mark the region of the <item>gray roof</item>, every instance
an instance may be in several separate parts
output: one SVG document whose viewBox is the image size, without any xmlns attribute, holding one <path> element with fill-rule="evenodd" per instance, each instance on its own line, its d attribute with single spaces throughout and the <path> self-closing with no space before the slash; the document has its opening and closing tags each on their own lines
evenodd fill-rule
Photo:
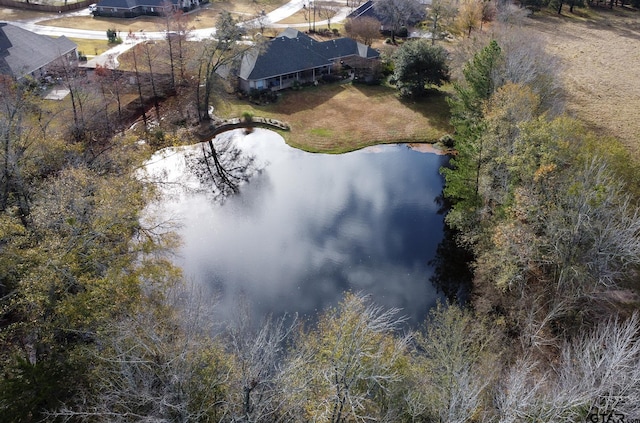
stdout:
<svg viewBox="0 0 640 423">
<path fill-rule="evenodd" d="M 266 51 L 259 55 L 257 50 L 253 50 L 244 56 L 241 64 L 239 76 L 243 79 L 248 80 L 257 80 L 316 68 L 332 64 L 329 59 L 318 54 L 309 48 L 310 44 L 308 41 L 300 38 L 290 38 L 283 36 L 272 40 L 267 44 Z M 311 43 L 316 42 L 311 39 Z"/>
<path fill-rule="evenodd" d="M 357 19 L 363 17 L 369 17 L 374 18 L 382 22 L 384 19 L 379 16 L 376 12 L 373 6 L 373 0 L 368 0 L 350 13 L 347 18 Z"/>
<path fill-rule="evenodd" d="M 157 8 L 165 7 L 168 5 L 166 0 L 102 0 L 97 3 L 97 7 L 104 7 L 130 10 L 139 7 L 159 7 Z M 171 0 L 170 3 L 173 4 L 177 4 L 179 0 Z"/>
<path fill-rule="evenodd" d="M 0 22 L 0 73 L 10 75 L 16 78 L 20 78 L 49 64 L 64 55 L 71 52 L 77 48 L 76 44 L 64 36 L 53 38 L 35 33 L 5 22 Z"/>
<path fill-rule="evenodd" d="M 376 50 L 349 38 L 343 38 L 320 42 L 297 30 L 288 28 L 267 44 L 267 49 L 258 55 L 258 50 L 252 50 L 244 56 L 240 68 L 239 77 L 245 80 L 258 80 L 302 71 L 329 65 L 336 59 L 351 56 L 359 56 L 365 58 L 376 58 L 380 56 Z"/>
</svg>

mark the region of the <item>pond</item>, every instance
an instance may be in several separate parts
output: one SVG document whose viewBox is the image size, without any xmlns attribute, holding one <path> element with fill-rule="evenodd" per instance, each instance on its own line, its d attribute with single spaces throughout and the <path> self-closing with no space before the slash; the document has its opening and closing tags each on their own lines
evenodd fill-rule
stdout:
<svg viewBox="0 0 640 423">
<path fill-rule="evenodd" d="M 189 150 L 196 158 L 203 155 L 207 144 L 179 149 L 166 149 L 155 156 L 148 167 L 153 174 L 167 182 L 165 192 L 173 194 L 162 200 L 162 216 L 176 218 L 181 225 L 178 232 L 183 241 L 177 260 L 189 281 L 206 287 L 220 298 L 216 312 L 224 319 L 231 317 L 241 297 L 248 304 L 254 316 L 297 314 L 311 319 L 327 307 L 337 305 L 345 291 L 368 293 L 378 305 L 400 308 L 412 326 L 422 322 L 429 310 L 443 295 L 430 280 L 435 271 L 433 262 L 444 233 L 444 216 L 439 198 L 444 183 L 438 169 L 447 163 L 447 156 L 416 151 L 405 145 L 386 145 L 340 155 L 309 154 L 289 147 L 279 135 L 266 130 L 257 130 L 249 135 L 236 131 L 218 136 L 214 142 L 217 147 L 223 137 L 230 147 L 239 149 L 234 156 L 234 163 L 247 163 L 246 182 L 239 184 L 237 193 L 229 192 L 223 197 L 213 185 L 209 170 L 193 172 L 194 166 L 206 166 L 201 162 L 184 160 Z M 253 158 L 243 162 L 240 156 Z M 207 163 L 215 170 L 210 157 Z"/>
</svg>

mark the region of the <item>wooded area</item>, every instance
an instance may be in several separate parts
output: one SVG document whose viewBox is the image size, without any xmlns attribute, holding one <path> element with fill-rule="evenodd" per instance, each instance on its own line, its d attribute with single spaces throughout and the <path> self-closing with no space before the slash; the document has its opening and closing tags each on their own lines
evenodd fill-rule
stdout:
<svg viewBox="0 0 640 423">
<path fill-rule="evenodd" d="M 96 71 L 90 84 L 79 70 L 62 67 L 57 72 L 71 94 L 64 104 L 42 101 L 37 86 L 0 80 L 0 355 L 0 416 L 8 422 L 70 421 L 335 422 L 387 421 L 392 422 L 583 422 L 600 415 L 640 419 L 640 331 L 638 270 L 640 263 L 640 169 L 619 140 L 594 135 L 578 121 L 564 114 L 560 68 L 533 33 L 511 27 L 518 11 L 500 12 L 492 30 L 461 41 L 444 62 L 444 51 L 425 42 L 406 48 L 407 54 L 434 56 L 444 72 L 403 86 L 415 93 L 453 78 L 453 92 L 449 99 L 453 125 L 451 166 L 442 170 L 447 182 L 444 195 L 451 205 L 446 221 L 472 259 L 473 289 L 469 304 L 440 304 L 420 328 L 407 328 L 401 310 L 380 308 L 362 293 L 347 293 L 338 307 L 321 311 L 313 325 L 293 317 L 266 318 L 256 327 L 249 305 L 239 302 L 237 318 L 221 323 L 211 316 L 216 304 L 186 281 L 171 260 L 177 244 L 170 222 L 141 217 L 143 208 L 156 198 L 156 188 L 139 175 L 144 162 L 156 149 L 179 141 L 188 122 L 207 121 L 215 91 L 221 88 L 215 72 L 234 61 L 245 48 L 229 14 L 220 16 L 219 38 L 188 45 L 182 21 L 171 21 L 166 49 L 143 43 L 131 52 L 132 81 L 107 66 Z M 188 107 L 167 111 L 162 98 L 184 92 Z M 127 103 L 141 112 L 144 122 L 133 129 L 125 111 Z M 439 29 L 449 13 L 443 4 L 432 26 Z M 203 160 L 217 160 L 214 149 Z"/>
</svg>

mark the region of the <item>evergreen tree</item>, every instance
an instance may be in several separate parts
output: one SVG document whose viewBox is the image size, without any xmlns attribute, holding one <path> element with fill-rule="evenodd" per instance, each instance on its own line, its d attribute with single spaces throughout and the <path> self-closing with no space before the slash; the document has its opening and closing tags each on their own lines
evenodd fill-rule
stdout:
<svg viewBox="0 0 640 423">
<path fill-rule="evenodd" d="M 475 226 L 477 222 L 476 213 L 481 205 L 481 199 L 479 193 L 480 174 L 483 164 L 487 161 L 482 138 L 486 124 L 483 118 L 483 106 L 490 97 L 499 84 L 497 76 L 502 57 L 501 50 L 496 41 L 492 40 L 488 45 L 475 55 L 471 61 L 466 64 L 463 70 L 464 84 L 454 83 L 456 95 L 455 99 L 449 101 L 452 115 L 451 121 L 455 129 L 455 146 L 457 154 L 451 161 L 451 167 L 442 170 L 446 180 L 445 195 L 454 201 L 453 207 L 447 218 L 452 226 L 459 229 Z"/>
</svg>

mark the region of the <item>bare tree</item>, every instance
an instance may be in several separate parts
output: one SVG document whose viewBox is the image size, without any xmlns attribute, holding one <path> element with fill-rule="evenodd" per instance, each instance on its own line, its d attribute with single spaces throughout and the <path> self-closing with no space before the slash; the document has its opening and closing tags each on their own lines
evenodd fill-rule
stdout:
<svg viewBox="0 0 640 423">
<path fill-rule="evenodd" d="M 640 357 L 640 344 L 638 340 L 640 323 L 637 313 L 625 320 L 617 318 L 601 323 L 591 330 L 585 329 L 576 338 L 566 341 L 556 362 L 549 370 L 529 356 L 523 356 L 511 366 L 494 396 L 497 422 L 508 423 L 530 420 L 550 422 L 588 421 L 594 413 L 599 420 L 602 412 L 616 419 L 620 416 L 633 416 L 639 414 L 640 386 L 640 368 L 636 365 Z"/>
<path fill-rule="evenodd" d="M 202 421 L 217 421 L 224 415 L 225 391 L 231 370 L 231 358 L 224 353 L 213 337 L 215 329 L 212 325 L 211 305 L 196 291 L 169 288 L 164 294 L 165 305 L 147 305 L 129 318 L 115 323 L 100 339 L 101 349 L 88 351 L 93 355 L 98 368 L 95 392 L 90 392 L 74 406 L 63 407 L 52 415 L 77 421 L 106 422 L 121 422 L 138 421 L 145 422 L 170 421 L 179 422 Z"/>
<path fill-rule="evenodd" d="M 488 0 L 483 0 L 481 6 L 482 6 L 481 15 L 480 29 L 482 31 L 484 22 L 490 22 L 494 20 L 496 16 L 497 12 L 496 8 L 495 3 Z"/>
<path fill-rule="evenodd" d="M 154 67 L 157 67 L 157 52 L 153 51 L 152 45 L 155 45 L 148 42 L 138 44 L 142 46 L 142 50 L 145 58 L 148 70 L 149 79 L 151 86 L 151 92 L 153 99 L 157 125 L 159 125 L 161 120 L 160 115 L 160 106 L 159 101 L 160 93 L 158 85 L 158 81 L 156 81 L 156 76 L 154 71 Z"/>
<path fill-rule="evenodd" d="M 407 350 L 408 337 L 394 337 L 404 319 L 397 317 L 398 309 L 385 310 L 370 303 L 367 297 L 348 293 L 339 308 L 327 311 L 321 318 L 317 330 L 304 333 L 299 340 L 296 349 L 305 352 L 301 355 L 311 360 L 298 378 L 308 378 L 298 394 L 299 401 L 305 405 L 305 420 L 339 422 L 384 419 L 393 420 L 389 402 L 396 384 L 402 379 L 400 364 Z"/>
<path fill-rule="evenodd" d="M 468 37 L 471 37 L 471 32 L 475 29 L 480 27 L 482 19 L 482 12 L 483 8 L 482 4 L 482 0 L 464 0 L 461 4 L 456 19 L 456 23 L 460 31 L 467 34 Z"/>
<path fill-rule="evenodd" d="M 252 32 L 254 36 L 258 34 L 264 35 L 265 30 L 270 24 L 270 20 L 268 16 L 262 8 L 258 6 L 254 13 L 244 25 L 247 28 Z"/>
<path fill-rule="evenodd" d="M 175 90 L 176 82 L 176 68 L 177 70 L 180 84 L 184 83 L 186 79 L 187 51 L 187 40 L 191 31 L 188 25 L 188 19 L 182 10 L 177 10 L 173 12 L 165 15 L 165 26 L 166 38 L 168 49 L 168 56 L 170 65 L 171 83 L 171 88 Z"/>
<path fill-rule="evenodd" d="M 432 419 L 443 422 L 462 423 L 469 421 L 485 407 L 483 400 L 486 391 L 492 384 L 497 364 L 497 337 L 488 322 L 479 318 L 470 311 L 462 309 L 455 305 L 443 306 L 439 304 L 425 324 L 425 329 L 416 335 L 417 352 L 414 356 L 414 371 L 409 377 L 411 384 L 405 398 L 406 403 L 414 418 Z M 422 391 L 425 395 L 415 395 L 414 391 Z"/>
<path fill-rule="evenodd" d="M 431 27 L 431 34 L 432 44 L 435 44 L 436 39 L 440 38 L 443 31 L 443 27 L 456 16 L 457 10 L 455 3 L 450 0 L 433 0 L 431 5 L 428 9 L 427 16 L 432 22 Z"/>
<path fill-rule="evenodd" d="M 117 107 L 118 127 L 123 128 L 122 100 L 121 96 L 122 92 L 123 78 L 123 74 L 115 69 L 114 57 L 110 57 L 105 65 L 106 66 L 97 66 L 94 73 L 98 79 L 103 97 L 105 100 L 105 110 L 108 115 L 108 105 L 115 100 Z"/>
<path fill-rule="evenodd" d="M 557 57 L 548 54 L 544 39 L 536 33 L 521 27 L 517 31 L 501 25 L 493 35 L 497 40 L 502 49 L 503 61 L 502 80 L 529 86 L 540 98 L 540 108 L 551 116 L 560 115 L 564 110 L 564 96 L 561 76 L 562 66 Z"/>
<path fill-rule="evenodd" d="M 255 46 L 240 43 L 242 32 L 229 12 L 223 11 L 217 21 L 216 26 L 216 33 L 209 39 L 203 42 L 201 51 L 197 60 L 197 77 L 199 82 L 196 91 L 197 108 L 200 121 L 210 119 L 209 109 L 213 92 L 219 78 L 218 72 L 224 70 L 229 71 L 244 53 L 252 49 L 259 49 L 261 45 Z"/>
<path fill-rule="evenodd" d="M 229 341 L 230 352 L 236 360 L 236 369 L 229 398 L 228 408 L 232 421 L 243 421 L 250 422 L 273 421 L 283 412 L 282 407 L 286 400 L 277 384 L 280 371 L 279 365 L 285 354 L 285 342 L 296 325 L 295 318 L 291 323 L 287 323 L 287 316 L 274 320 L 268 318 L 256 329 L 252 320 L 247 303 L 242 303 L 239 308 L 240 312 L 232 321 L 227 329 Z"/>
<path fill-rule="evenodd" d="M 549 253 L 557 267 L 557 292 L 570 292 L 574 295 L 585 292 L 593 292 L 599 287 L 616 287 L 618 283 L 634 273 L 634 269 L 640 262 L 640 211 L 626 194 L 624 186 L 614 175 L 602 159 L 594 158 L 574 173 L 566 182 L 569 186 L 557 192 L 556 205 L 549 213 L 547 223 L 547 235 L 551 244 Z"/>
<path fill-rule="evenodd" d="M 372 17 L 361 17 L 356 19 L 348 19 L 345 25 L 345 31 L 350 37 L 371 47 L 372 42 L 380 36 L 381 22 Z"/>
<path fill-rule="evenodd" d="M 340 10 L 339 7 L 330 3 L 318 3 L 316 7 L 319 17 L 327 21 L 327 27 L 331 30 L 331 20 L 337 15 Z"/>
<path fill-rule="evenodd" d="M 30 107 L 28 96 L 23 87 L 18 86 L 8 79 L 0 81 L 0 138 L 1 146 L 0 157 L 2 161 L 2 168 L 0 176 L 0 212 L 4 212 L 12 207 L 17 206 L 19 218 L 24 226 L 29 226 L 30 220 L 31 200 L 30 188 L 25 173 L 24 159 L 28 156 L 30 143 L 27 136 L 27 113 Z"/>
<path fill-rule="evenodd" d="M 53 74 L 61 79 L 68 90 L 72 108 L 73 118 L 73 125 L 71 132 L 76 141 L 84 140 L 86 134 L 86 125 L 84 109 L 84 104 L 88 97 L 85 87 L 85 79 L 81 70 L 77 66 L 78 63 L 60 59 L 49 69 Z"/>
<path fill-rule="evenodd" d="M 425 8 L 418 0 L 375 0 L 373 4 L 376 12 L 381 18 L 383 23 L 391 28 L 392 43 L 395 42 L 395 36 L 402 26 L 406 26 L 422 20 L 425 16 Z"/>
<path fill-rule="evenodd" d="M 138 92 L 139 102 L 142 116 L 144 124 L 144 129 L 146 133 L 149 129 L 148 126 L 146 111 L 146 106 L 143 95 L 142 88 L 142 82 L 139 71 L 138 67 L 138 63 L 136 49 L 135 45 L 132 49 L 132 54 L 134 66 L 134 70 L 136 79 L 136 84 Z"/>
</svg>

